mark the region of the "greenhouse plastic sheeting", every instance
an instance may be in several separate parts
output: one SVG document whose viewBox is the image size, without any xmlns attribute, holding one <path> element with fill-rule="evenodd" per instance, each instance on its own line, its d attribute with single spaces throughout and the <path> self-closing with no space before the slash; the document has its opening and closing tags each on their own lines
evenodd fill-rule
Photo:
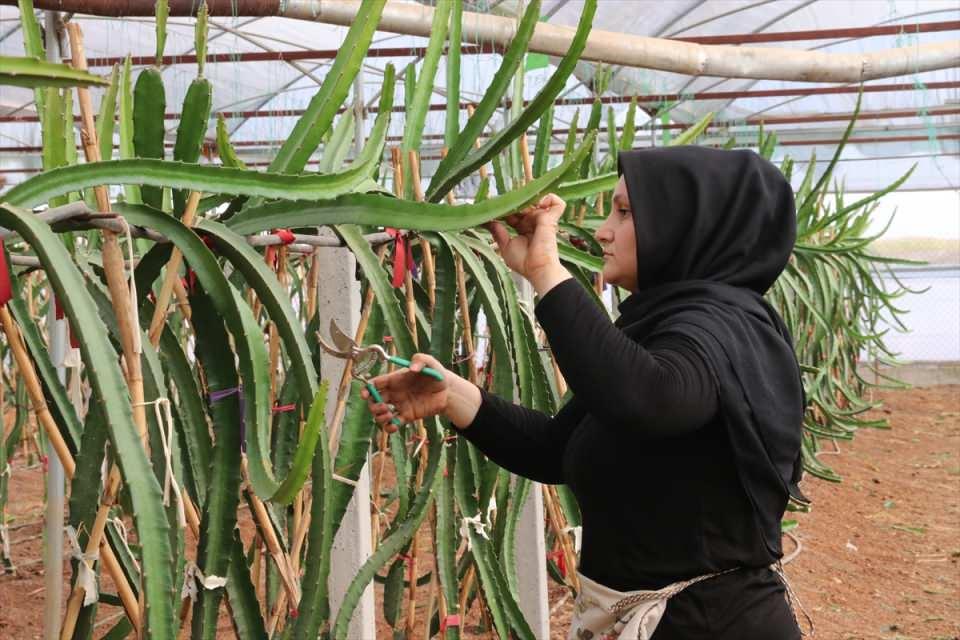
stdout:
<svg viewBox="0 0 960 640">
<path fill-rule="evenodd" d="M 600 0 L 594 28 L 657 37 L 735 34 L 941 22 L 960 19 L 960 5 L 954 0 L 749 0 Z M 864 94 L 862 111 L 915 110 L 916 117 L 864 120 L 854 137 L 880 138 L 899 137 L 923 138 L 906 142 L 853 143 L 845 152 L 837 174 L 851 189 L 872 190 L 882 188 L 917 164 L 906 189 L 957 189 L 960 183 L 957 136 L 960 132 L 959 115 L 930 116 L 930 109 L 960 106 L 960 89 L 928 89 L 930 82 L 960 82 L 960 69 L 954 68 L 871 82 L 909 84 L 912 90 Z M 295 124 L 296 117 L 276 115 L 278 111 L 304 109 L 329 65 L 329 60 L 306 60 L 295 62 L 222 62 L 206 64 L 205 74 L 214 85 L 214 111 L 258 112 L 261 117 L 229 117 L 228 126 L 246 161 L 268 160 Z M 208 53 L 337 49 L 347 28 L 294 20 L 240 17 L 212 18 Z M 716 120 L 736 123 L 748 118 L 850 113 L 855 105 L 856 93 L 799 97 L 693 101 L 651 106 L 667 107 L 673 123 L 690 123 L 713 110 Z M 667 72 L 615 67 L 606 96 L 772 89 L 821 86 L 817 84 L 683 76 Z M 102 18 L 74 15 L 83 28 L 88 56 L 154 55 L 154 22 L 147 18 Z M 9 185 L 27 177 L 40 165 L 40 134 L 36 122 L 13 122 L 0 120 L 0 174 Z M 806 161 L 814 151 L 819 164 L 830 157 L 846 123 L 839 121 L 811 125 L 789 124 L 770 126 L 786 144 L 777 153 Z M 861 52 L 957 39 L 956 31 L 751 45 L 760 47 L 814 49 L 827 52 Z M 462 56 L 462 100 L 478 99 L 500 62 L 497 54 Z M 196 64 L 173 64 L 162 69 L 167 92 L 167 113 L 178 113 L 186 89 L 196 74 Z M 16 7 L 2 6 L 0 10 L 0 55 L 23 55 L 23 44 Z M 193 19 L 170 18 L 166 55 L 181 55 L 193 52 Z M 0 98 L 0 116 L 35 116 L 31 91 L 3 86 Z M 543 19 L 557 25 L 574 25 L 582 8 L 581 0 L 542 0 Z M 375 103 L 386 58 L 369 58 L 363 72 L 366 103 Z M 705 142 L 722 142 L 735 135 L 738 146 L 749 146 L 756 136 L 756 127 L 744 125 L 713 129 Z M 592 96 L 588 87 L 598 65 L 582 62 L 563 97 L 586 98 Z M 465 0 L 466 10 L 513 16 L 519 8 L 513 0 Z M 377 33 L 372 47 L 424 47 L 424 38 Z M 551 66 L 526 73 L 524 96 L 530 99 L 553 70 Z M 443 133 L 443 111 L 431 111 L 427 119 L 425 134 Z M 555 127 L 565 128 L 578 108 L 561 106 L 556 108 Z M 662 144 L 662 131 L 639 131 L 636 145 Z M 433 103 L 444 104 L 445 68 L 440 62 Z M 395 113 L 389 135 L 402 135 L 403 116 Z M 392 60 L 400 72 L 416 57 L 400 55 Z M 613 105 L 618 124 L 622 125 L 626 104 Z M 171 144 L 177 120 L 167 120 Z M 398 82 L 397 102 L 402 101 L 403 83 Z M 590 107 L 580 107 L 581 126 Z M 432 163 L 424 162 L 425 177 L 431 175 Z M 108 73 L 108 67 L 93 68 L 93 72 Z M 644 113 L 637 119 L 654 125 Z M 828 143 L 810 147 L 810 140 Z"/>
</svg>

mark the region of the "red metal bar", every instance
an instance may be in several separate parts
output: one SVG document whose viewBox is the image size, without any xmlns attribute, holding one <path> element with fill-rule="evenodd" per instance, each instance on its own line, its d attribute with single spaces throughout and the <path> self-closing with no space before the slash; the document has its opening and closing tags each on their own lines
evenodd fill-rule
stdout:
<svg viewBox="0 0 960 640">
<path fill-rule="evenodd" d="M 817 87 L 769 90 L 723 91 L 682 94 L 667 94 L 638 96 L 638 103 L 657 104 L 685 101 L 708 100 L 729 100 L 741 98 L 766 98 L 859 93 L 860 86 L 847 85 L 836 87 Z M 921 86 L 912 83 L 863 85 L 863 93 L 902 91 L 952 89 L 960 88 L 960 81 L 929 82 Z M 260 110 L 219 112 L 226 118 L 298 117 L 305 112 L 301 109 L 286 109 L 284 110 Z M 554 105 L 561 106 L 590 105 L 597 98 L 587 97 L 558 100 Z M 16 115 L 0 116 L 0 123 L 9 122 L 39 122 L 38 116 Z M 632 96 L 609 96 L 598 98 L 604 104 L 622 104 L 631 102 Z M 430 104 L 429 111 L 442 111 L 446 109 L 446 104 Z M 167 113 L 164 119 L 177 121 L 180 117 L 180 113 Z M 394 106 L 393 112 L 404 112 L 404 106 Z M 460 103 L 461 110 L 466 109 L 469 103 Z M 368 109 L 373 114 L 379 110 L 375 106 Z M 504 106 L 509 107 L 512 101 L 506 100 Z"/>
<path fill-rule="evenodd" d="M 670 39 L 708 45 L 732 45 L 777 42 L 787 42 L 841 38 L 860 38 L 889 35 L 909 34 L 939 32 L 960 30 L 960 21 L 944 21 L 918 24 L 901 24 L 866 27 L 811 30 L 706 36 L 676 37 Z"/>
<path fill-rule="evenodd" d="M 889 137 L 875 137 L 853 138 L 848 139 L 847 144 L 891 143 L 894 142 L 913 142 L 930 141 L 930 136 L 893 136 Z M 837 145 L 842 141 L 838 139 L 834 140 L 827 139 L 823 140 L 811 140 L 778 141 L 777 145 L 786 146 L 807 146 L 830 145 Z M 960 140 L 960 134 L 937 135 L 934 140 L 941 141 L 945 141 Z"/>
<path fill-rule="evenodd" d="M 810 115 L 761 117 L 748 119 L 741 121 L 713 121 L 708 125 L 708 129 L 748 126 L 794 124 L 843 121 L 849 121 L 855 114 L 847 112 Z M 956 108 L 934 108 L 926 110 L 903 110 L 868 112 L 862 112 L 857 115 L 858 121 L 872 120 L 929 117 L 939 117 L 953 115 L 960 115 L 960 107 Z M 284 140 L 241 140 L 231 142 L 236 147 L 261 147 L 280 146 Z M 690 127 L 690 123 L 677 123 L 661 124 L 657 123 L 650 126 L 642 125 L 643 130 L 684 130 Z M 41 152 L 43 146 L 0 146 L 0 153 L 20 153 Z M 443 140 L 444 134 L 423 134 L 422 140 Z M 551 131 L 551 135 L 568 135 L 570 128 L 556 128 Z M 386 142 L 397 142 L 401 140 L 401 136 L 387 136 Z M 174 143 L 167 142 L 165 148 L 173 148 Z M 583 133 L 585 128 L 581 127 L 576 130 Z M 622 131 L 623 127 L 618 125 L 617 132 Z M 215 147 L 211 146 L 211 150 L 215 154 Z M 607 131 L 602 127 L 601 132 Z"/>
<path fill-rule="evenodd" d="M 928 136 L 895 136 L 891 137 L 876 137 L 852 138 L 847 140 L 847 145 L 859 144 L 905 142 L 921 142 L 930 140 Z M 814 139 L 812 140 L 778 141 L 778 146 L 805 146 L 836 145 L 840 143 L 841 139 Z M 0 174 L 8 174 L 19 173 L 30 174 L 43 172 L 42 168 L 12 168 L 8 169 L 0 169 Z M 949 134 L 935 137 L 937 141 L 951 141 L 960 140 L 960 134 Z M 245 163 L 248 167 L 265 166 L 270 165 L 269 161 Z M 441 160 L 441 155 L 423 155 L 420 160 Z M 562 149 L 550 150 L 550 155 L 559 155 L 566 152 Z M 959 156 L 957 154 L 937 154 L 947 157 Z M 318 164 L 318 161 L 312 161 L 307 165 Z M 711 147 L 720 145 L 707 145 Z M 905 156 L 907 160 L 911 156 Z"/>
<path fill-rule="evenodd" d="M 340 51 L 336 49 L 325 50 L 262 51 L 208 54 L 204 60 L 208 63 L 319 60 L 334 59 Z M 370 58 L 395 57 L 423 57 L 426 52 L 426 47 L 379 47 L 369 49 L 365 57 Z M 465 45 L 461 47 L 461 53 L 467 55 L 487 54 L 500 52 L 501 48 L 489 43 L 481 45 Z M 196 54 L 162 56 L 161 66 L 197 63 Z M 88 59 L 88 67 L 102 67 L 122 64 L 126 57 L 101 57 Z M 133 65 L 151 65 L 156 63 L 155 56 L 138 56 L 130 58 Z"/>
</svg>

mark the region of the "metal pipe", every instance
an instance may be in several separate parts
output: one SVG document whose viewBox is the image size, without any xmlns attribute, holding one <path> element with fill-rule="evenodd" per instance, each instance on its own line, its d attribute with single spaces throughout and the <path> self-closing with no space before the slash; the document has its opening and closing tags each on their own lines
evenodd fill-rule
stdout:
<svg viewBox="0 0 960 640">
<path fill-rule="evenodd" d="M 708 129 L 749 126 L 812 123 L 842 121 L 849 121 L 854 115 L 851 111 L 840 113 L 804 114 L 793 116 L 765 116 L 735 120 L 713 121 L 708 125 Z M 952 115 L 960 115 L 960 107 L 956 108 L 920 107 L 915 109 L 903 110 L 884 110 L 872 112 L 860 112 L 857 116 L 858 121 L 868 120 L 937 117 Z M 284 141 L 276 138 L 275 140 L 248 140 L 232 141 L 233 147 L 279 147 Z M 684 130 L 690 127 L 690 123 L 674 123 L 662 124 L 651 122 L 641 126 L 648 130 Z M 0 146 L 0 153 L 18 153 L 41 152 L 43 146 Z M 422 134 L 422 140 L 444 140 L 444 134 Z M 569 128 L 556 128 L 551 131 L 552 136 L 569 134 Z M 386 136 L 386 142 L 399 142 L 403 136 Z M 216 154 L 216 148 L 211 146 L 209 150 L 211 154 Z M 174 143 L 170 142 L 164 145 L 168 148 L 173 148 Z M 622 131 L 623 127 L 618 125 L 617 132 Z M 577 131 L 582 133 L 586 129 L 581 127 Z M 481 134 L 480 141 L 485 139 Z M 598 130 L 604 132 L 605 128 Z"/>
<path fill-rule="evenodd" d="M 125 234 L 127 226 L 120 215 L 103 214 L 91 209 L 82 201 L 55 208 L 50 208 L 36 214 L 36 218 L 51 225 L 59 223 L 60 225 L 75 224 L 77 229 L 99 228 Z M 303 253 L 310 253 L 317 247 L 341 247 L 346 246 L 336 237 L 302 234 L 293 234 L 293 242 L 290 247 Z M 280 245 L 285 241 L 277 234 L 254 234 L 246 237 L 248 244 L 255 247 Z M 131 236 L 146 238 L 159 243 L 170 242 L 165 236 L 149 229 L 134 225 L 129 225 Z M 376 246 L 393 240 L 395 236 L 382 232 L 375 232 L 363 236 L 371 245 Z M 19 241 L 19 235 L 12 231 L 0 227 L 0 241 Z M 15 254 L 10 257 L 15 260 L 24 257 Z"/>
<path fill-rule="evenodd" d="M 667 103 L 750 98 L 804 97 L 820 95 L 854 94 L 862 90 L 860 85 L 817 87 L 763 90 L 725 91 L 639 95 L 571 98 L 556 100 L 553 106 L 576 106 L 591 105 L 597 100 L 606 105 L 630 103 L 636 97 L 638 104 L 662 105 Z M 861 86 L 864 93 L 879 93 L 913 91 L 919 90 L 926 91 L 960 88 L 960 81 L 925 82 L 921 87 L 914 83 L 887 83 Z M 280 110 L 224 111 L 219 113 L 225 118 L 255 118 L 298 117 L 305 113 L 304 109 L 286 109 Z M 39 122 L 38 116 L 10 115 L 0 117 L 0 123 L 13 122 Z M 446 111 L 447 104 L 432 104 L 427 108 L 431 111 Z M 168 120 L 180 120 L 181 113 L 167 113 L 164 117 Z M 369 113 L 377 113 L 380 109 L 375 105 L 365 109 Z M 462 102 L 459 107 L 465 111 L 474 104 Z M 394 106 L 392 112 L 405 112 L 404 106 Z M 512 107 L 512 100 L 504 100 L 504 108 Z M 338 113 L 344 112 L 347 108 L 341 108 Z M 960 43 L 956 46 L 960 52 Z M 524 101 L 525 107 L 530 101 Z"/>
<path fill-rule="evenodd" d="M 726 45 L 819 40 L 842 38 L 861 38 L 891 35 L 930 33 L 960 30 L 960 21 L 942 21 L 914 24 L 899 24 L 869 27 L 842 28 L 796 31 L 700 36 L 671 37 L 665 39 L 699 44 Z M 258 51 L 206 54 L 205 63 L 224 63 L 313 60 L 332 60 L 339 53 L 339 49 L 299 49 L 286 51 Z M 427 47 L 374 47 L 367 50 L 366 58 L 397 57 L 424 57 Z M 476 45 L 462 45 L 460 51 L 461 55 L 475 55 L 500 53 L 505 49 L 501 46 L 489 42 Z M 162 56 L 160 65 L 167 66 L 197 63 L 196 54 Z M 125 62 L 125 56 L 89 58 L 88 67 L 108 67 Z M 131 58 L 131 65 L 152 65 L 156 63 L 155 56 L 136 56 Z"/>
</svg>

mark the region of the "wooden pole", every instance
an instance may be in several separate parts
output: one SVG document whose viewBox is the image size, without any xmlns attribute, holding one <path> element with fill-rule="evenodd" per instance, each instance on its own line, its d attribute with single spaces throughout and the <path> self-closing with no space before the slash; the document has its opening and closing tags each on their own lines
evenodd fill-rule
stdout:
<svg viewBox="0 0 960 640">
<path fill-rule="evenodd" d="M 148 332 L 148 337 L 151 343 L 155 348 L 159 343 L 160 337 L 167 315 L 170 299 L 174 290 L 175 284 L 179 282 L 179 271 L 182 260 L 182 253 L 179 248 L 174 247 L 166 266 L 165 276 L 161 286 Z M 192 191 L 189 196 L 182 219 L 183 224 L 189 227 L 193 226 L 201 196 L 200 192 Z"/>
<path fill-rule="evenodd" d="M 37 419 L 44 430 L 69 479 L 73 478 L 76 466 L 74 459 L 48 408 L 42 389 L 41 383 L 15 323 L 6 306 L 1 306 L 0 311 L 0 325 L 6 337 L 19 373 L 23 380 Z M 136 597 L 133 592 L 111 549 L 105 540 L 98 540 L 100 556 L 105 568 L 115 583 L 125 612 L 133 625 L 138 628 L 140 622 L 140 612 Z M 88 545 L 87 553 L 98 547 Z M 72 636 L 72 627 L 68 637 Z M 82 604 L 82 589 L 80 601 Z M 61 631 L 67 631 L 66 626 Z"/>
</svg>

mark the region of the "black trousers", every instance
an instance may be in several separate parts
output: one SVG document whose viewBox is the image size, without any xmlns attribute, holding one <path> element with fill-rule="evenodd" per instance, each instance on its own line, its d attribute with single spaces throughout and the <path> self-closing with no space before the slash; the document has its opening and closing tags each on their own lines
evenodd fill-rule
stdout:
<svg viewBox="0 0 960 640">
<path fill-rule="evenodd" d="M 786 599 L 785 587 L 778 575 L 768 568 L 756 569 L 743 569 L 709 579 L 691 586 L 669 601 L 664 615 L 651 640 L 798 640 L 801 636 L 799 627 Z"/>
</svg>

